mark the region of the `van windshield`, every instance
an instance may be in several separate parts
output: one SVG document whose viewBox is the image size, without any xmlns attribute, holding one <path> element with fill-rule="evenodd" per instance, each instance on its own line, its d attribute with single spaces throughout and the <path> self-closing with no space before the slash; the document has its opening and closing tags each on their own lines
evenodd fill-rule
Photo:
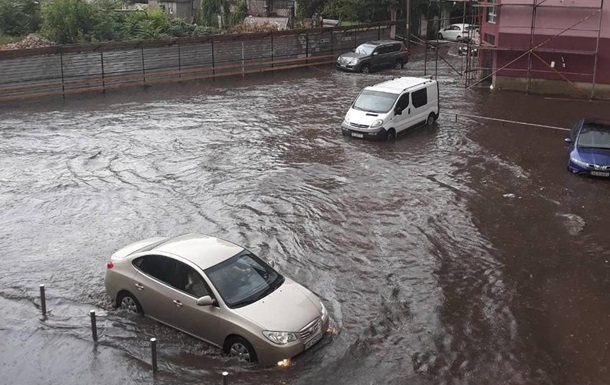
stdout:
<svg viewBox="0 0 610 385">
<path fill-rule="evenodd" d="M 391 109 L 399 95 L 385 92 L 368 90 L 363 90 L 354 103 L 353 108 L 360 110 L 379 113 L 386 113 Z"/>
</svg>

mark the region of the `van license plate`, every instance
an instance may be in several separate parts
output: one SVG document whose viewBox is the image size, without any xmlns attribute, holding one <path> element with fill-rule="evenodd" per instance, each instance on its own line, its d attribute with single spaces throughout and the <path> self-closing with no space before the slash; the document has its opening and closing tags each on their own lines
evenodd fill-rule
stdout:
<svg viewBox="0 0 610 385">
<path fill-rule="evenodd" d="M 309 349 L 312 346 L 319 341 L 322 337 L 323 333 L 321 332 L 320 332 L 316 335 L 309 341 L 305 344 L 305 350 Z"/>
<path fill-rule="evenodd" d="M 363 138 L 364 136 L 364 135 L 360 133 L 352 132 L 351 135 L 352 137 Z"/>
<path fill-rule="evenodd" d="M 610 173 L 606 172 L 591 171 L 591 175 L 596 176 L 605 177 L 609 177 L 610 175 Z"/>
</svg>

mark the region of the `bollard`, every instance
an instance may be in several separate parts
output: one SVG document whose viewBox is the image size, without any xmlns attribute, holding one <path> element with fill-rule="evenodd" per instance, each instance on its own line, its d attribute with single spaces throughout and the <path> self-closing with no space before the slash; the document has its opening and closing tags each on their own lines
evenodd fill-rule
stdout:
<svg viewBox="0 0 610 385">
<path fill-rule="evenodd" d="M 222 372 L 223 380 L 223 385 L 228 385 L 228 377 L 229 373 L 225 371 L 226 372 Z"/>
<path fill-rule="evenodd" d="M 95 311 L 91 309 L 90 313 L 91 321 L 92 337 L 95 342 L 97 342 L 98 338 L 97 332 L 96 319 Z"/>
<path fill-rule="evenodd" d="M 40 291 L 41 303 L 41 307 L 42 315 L 45 316 L 46 316 L 46 304 L 45 291 L 45 287 L 43 283 L 41 286 L 40 284 Z"/>
<path fill-rule="evenodd" d="M 455 122 L 459 121 L 458 120 L 458 116 L 459 115 L 455 114 Z"/>
<path fill-rule="evenodd" d="M 152 366 L 153 372 L 157 372 L 158 368 L 157 363 L 157 351 L 156 346 L 157 342 L 156 338 L 151 338 L 150 340 L 151 344 L 152 364 Z"/>
</svg>

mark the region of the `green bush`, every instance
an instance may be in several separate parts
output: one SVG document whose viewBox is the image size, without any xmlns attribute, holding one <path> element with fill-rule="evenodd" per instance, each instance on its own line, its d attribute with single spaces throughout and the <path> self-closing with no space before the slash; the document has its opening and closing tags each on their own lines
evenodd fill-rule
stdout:
<svg viewBox="0 0 610 385">
<path fill-rule="evenodd" d="M 19 36 L 24 36 L 39 30 L 40 26 L 40 11 L 37 0 L 0 0 L 0 35 Z"/>
</svg>

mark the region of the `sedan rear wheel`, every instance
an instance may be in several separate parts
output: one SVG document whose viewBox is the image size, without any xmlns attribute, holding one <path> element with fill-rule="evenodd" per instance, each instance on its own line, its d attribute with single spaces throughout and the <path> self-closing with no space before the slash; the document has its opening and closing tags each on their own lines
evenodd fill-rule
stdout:
<svg viewBox="0 0 610 385">
<path fill-rule="evenodd" d="M 403 68 L 403 66 L 402 61 L 398 59 L 398 60 L 395 61 L 394 65 L 394 69 L 399 70 Z"/>
<path fill-rule="evenodd" d="M 236 358 L 240 361 L 247 362 L 256 362 L 257 360 L 256 354 L 251 344 L 242 337 L 235 336 L 228 339 L 225 345 L 225 350 L 228 356 L 232 358 Z"/>
<path fill-rule="evenodd" d="M 124 293 L 119 294 L 118 301 L 118 308 L 129 311 L 135 313 L 143 313 L 142 308 L 140 304 L 136 298 L 132 294 L 127 292 L 122 292 Z"/>
</svg>

